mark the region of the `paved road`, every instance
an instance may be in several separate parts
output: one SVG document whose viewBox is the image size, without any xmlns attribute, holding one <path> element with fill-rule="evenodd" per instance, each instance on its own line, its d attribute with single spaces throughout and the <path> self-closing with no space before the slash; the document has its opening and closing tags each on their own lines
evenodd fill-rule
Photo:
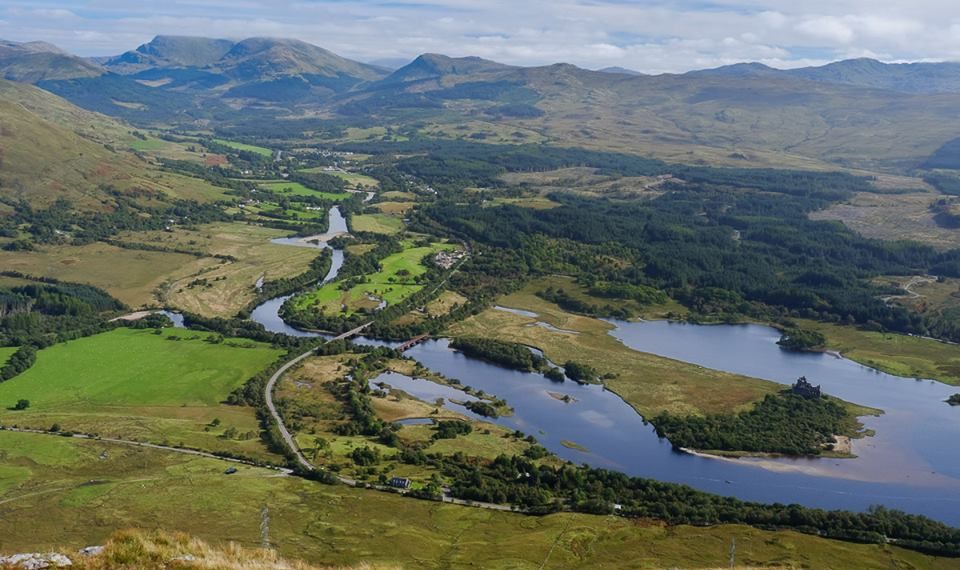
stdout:
<svg viewBox="0 0 960 570">
<path fill-rule="evenodd" d="M 311 349 L 285 364 L 272 375 L 265 388 L 265 401 L 269 411 L 275 422 L 287 448 L 293 453 L 298 463 L 306 469 L 311 470 L 316 469 L 305 457 L 294 439 L 285 425 L 281 416 L 278 412 L 273 400 L 274 387 L 281 377 L 292 367 L 314 354 L 315 349 Z M 327 341 L 327 343 L 348 338 L 360 333 L 373 323 L 368 322 Z"/>
</svg>

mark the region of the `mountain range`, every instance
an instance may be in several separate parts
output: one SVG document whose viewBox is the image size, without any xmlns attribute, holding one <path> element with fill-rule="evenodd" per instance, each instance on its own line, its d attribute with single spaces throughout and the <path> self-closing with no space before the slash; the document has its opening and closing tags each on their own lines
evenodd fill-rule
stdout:
<svg viewBox="0 0 960 570">
<path fill-rule="evenodd" d="M 45 43 L 0 42 L 0 71 L 6 78 L 34 83 L 85 108 L 141 124 L 224 125 L 264 118 L 320 117 L 360 124 L 401 124 L 412 119 L 438 126 L 475 121 L 503 125 L 515 133 L 536 132 L 540 138 L 585 147 L 645 154 L 689 162 L 794 166 L 802 168 L 846 167 L 901 171 L 917 167 L 960 136 L 960 63 L 889 64 L 867 59 L 846 60 L 819 67 L 781 70 L 752 62 L 681 74 L 646 75 L 620 67 L 592 71 L 565 64 L 521 68 L 479 58 L 425 54 L 396 70 L 351 60 L 297 39 L 251 38 L 240 41 L 162 35 L 136 49 L 113 57 L 82 60 Z"/>
</svg>

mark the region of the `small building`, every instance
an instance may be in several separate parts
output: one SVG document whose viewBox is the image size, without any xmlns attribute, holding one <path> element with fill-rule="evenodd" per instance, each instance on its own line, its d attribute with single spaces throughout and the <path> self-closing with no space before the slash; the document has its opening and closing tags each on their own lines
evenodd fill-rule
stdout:
<svg viewBox="0 0 960 570">
<path fill-rule="evenodd" d="M 795 394 L 807 399 L 817 399 L 822 396 L 821 385 L 814 386 L 807 380 L 805 376 L 801 376 L 791 388 L 791 393 Z"/>
<path fill-rule="evenodd" d="M 399 477 L 392 477 L 389 481 L 389 486 L 400 489 L 409 489 L 411 485 L 411 480 L 407 478 Z"/>
</svg>

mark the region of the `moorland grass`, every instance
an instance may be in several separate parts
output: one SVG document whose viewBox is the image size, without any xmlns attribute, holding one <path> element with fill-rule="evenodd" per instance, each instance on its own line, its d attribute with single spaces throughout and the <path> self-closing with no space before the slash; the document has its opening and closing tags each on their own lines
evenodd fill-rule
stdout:
<svg viewBox="0 0 960 570">
<path fill-rule="evenodd" d="M 782 389 L 781 385 L 772 382 L 726 373 L 668 359 L 630 349 L 608 334 L 613 325 L 599 319 L 569 313 L 535 295 L 546 285 L 542 282 L 533 282 L 521 290 L 499 299 L 496 304 L 538 313 L 536 318 L 490 309 L 452 326 L 449 332 L 455 336 L 479 336 L 540 347 L 551 361 L 564 362 L 576 354 L 576 359 L 614 377 L 605 381 L 605 385 L 620 395 L 642 415 L 651 417 L 662 411 L 678 414 L 701 414 L 745 409 L 769 394 Z M 578 333 L 555 332 L 542 327 L 529 325 L 539 320 L 548 323 L 559 329 Z"/>
<path fill-rule="evenodd" d="M 154 293 L 165 281 L 178 279 L 220 263 L 218 260 L 197 258 L 187 254 L 126 249 L 99 242 L 78 246 L 37 247 L 35 251 L 0 252 L 0 267 L 38 277 L 51 277 L 61 280 L 89 284 L 102 288 L 131 307 L 150 305 L 156 302 Z"/>
<path fill-rule="evenodd" d="M 936 558 L 896 547 L 839 542 L 788 531 L 772 532 L 736 525 L 705 527 L 666 527 L 656 522 L 570 513 L 536 517 L 417 500 L 374 491 L 322 485 L 259 468 L 241 467 L 235 475 L 224 475 L 228 463 L 155 450 L 42 435 L 0 432 L 0 455 L 19 449 L 6 463 L 27 473 L 29 478 L 0 492 L 0 553 L 69 550 L 103 542 L 117 530 L 133 527 L 187 532 L 210 542 L 235 541 L 250 547 L 260 546 L 262 510 L 268 508 L 270 541 L 281 554 L 323 564 L 387 563 L 412 568 L 609 569 L 624 567 L 625 561 L 637 568 L 727 568 L 731 539 L 737 538 L 737 559 L 754 567 L 887 569 L 893 567 L 938 570 L 954 569 L 956 560 Z M 34 448 L 63 461 L 38 461 L 30 454 Z"/>
<path fill-rule="evenodd" d="M 827 336 L 827 349 L 838 352 L 845 357 L 867 366 L 904 378 L 923 378 L 935 379 L 951 385 L 960 385 L 960 346 L 923 338 L 901 334 L 865 331 L 852 327 L 812 321 L 798 321 L 802 328 L 816 330 Z"/>
<path fill-rule="evenodd" d="M 207 316 L 233 316 L 255 299 L 257 279 L 273 280 L 298 275 L 308 270 L 311 262 L 320 254 L 315 250 L 271 243 L 271 239 L 287 236 L 290 232 L 244 223 L 212 223 L 189 228 L 177 227 L 172 231 L 130 232 L 119 235 L 118 239 L 133 243 L 148 243 L 170 248 L 196 252 L 208 256 L 219 255 L 234 258 L 228 263 L 208 259 L 201 263 L 196 262 L 185 271 L 170 276 L 159 292 L 164 304 Z M 203 284 L 196 284 L 197 279 L 204 279 Z"/>
</svg>

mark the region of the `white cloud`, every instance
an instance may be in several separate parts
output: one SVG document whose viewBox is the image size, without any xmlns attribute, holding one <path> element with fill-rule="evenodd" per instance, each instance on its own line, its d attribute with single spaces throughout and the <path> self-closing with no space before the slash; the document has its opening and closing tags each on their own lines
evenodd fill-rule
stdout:
<svg viewBox="0 0 960 570">
<path fill-rule="evenodd" d="M 854 31 L 848 25 L 838 18 L 826 16 L 821 16 L 803 20 L 796 27 L 797 30 L 814 38 L 827 41 L 834 44 L 848 44 L 854 37 Z"/>
<path fill-rule="evenodd" d="M 133 48 L 160 33 L 240 38 L 255 35 L 289 36 L 312 42 L 355 59 L 409 57 L 428 51 L 459 55 L 477 55 L 520 65 L 539 65 L 562 61 L 592 68 L 619 65 L 649 72 L 672 72 L 744 61 L 757 61 L 787 68 L 860 54 L 894 60 L 936 60 L 960 58 L 960 7 L 944 0 L 811 0 L 712 0 L 707 8 L 701 0 L 449 0 L 339 1 L 299 0 L 141 0 L 133 3 L 128 0 L 6 0 L 0 10 L 0 37 L 16 40 L 46 40 L 83 55 L 115 54 Z"/>
</svg>

